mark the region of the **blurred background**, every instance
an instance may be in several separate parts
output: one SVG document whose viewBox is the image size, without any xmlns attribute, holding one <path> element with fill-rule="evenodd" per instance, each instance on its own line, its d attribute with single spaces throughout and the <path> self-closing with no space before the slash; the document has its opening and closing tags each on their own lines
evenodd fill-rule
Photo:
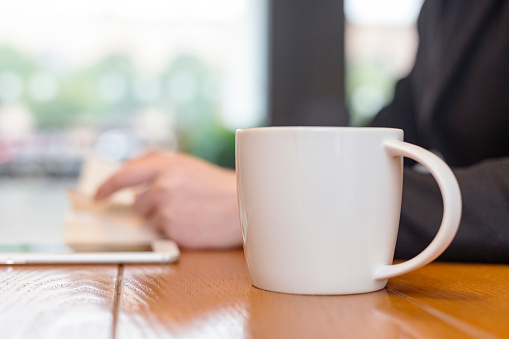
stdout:
<svg viewBox="0 0 509 339">
<path fill-rule="evenodd" d="M 60 216 L 50 212 L 53 208 L 67 209 L 66 188 L 74 184 L 85 156 L 91 151 L 110 161 L 122 161 L 155 147 L 186 152 L 224 166 L 234 167 L 234 132 L 236 128 L 268 125 L 321 124 L 338 124 L 365 125 L 391 100 L 396 80 L 407 74 L 412 66 L 418 41 L 415 24 L 423 0 L 346 0 L 342 1 L 272 0 L 88 0 L 0 0 L 0 178 L 0 235 L 7 227 L 24 222 L 27 206 L 46 223 L 58 223 Z"/>
<path fill-rule="evenodd" d="M 116 0 L 87 1 L 67 0 L 17 1 L 2 1 L 0 16 L 0 175 L 77 175 L 83 155 L 91 150 L 110 160 L 117 161 L 134 156 L 149 147 L 161 147 L 188 152 L 224 165 L 232 165 L 231 159 L 223 154 L 232 148 L 232 131 L 238 127 L 260 124 L 265 115 L 265 24 L 266 10 L 263 1 L 245 0 L 143 0 L 120 1 Z"/>
</svg>

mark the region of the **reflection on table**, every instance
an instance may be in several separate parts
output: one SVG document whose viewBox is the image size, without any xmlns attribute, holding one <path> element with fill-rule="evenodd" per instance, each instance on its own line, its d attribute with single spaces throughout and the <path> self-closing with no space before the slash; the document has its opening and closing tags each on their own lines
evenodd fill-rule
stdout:
<svg viewBox="0 0 509 339">
<path fill-rule="evenodd" d="M 93 338 L 302 338 L 402 338 L 497 338 L 509 336 L 509 267 L 502 265 L 481 265 L 434 263 L 409 274 L 390 280 L 386 289 L 372 293 L 342 296 L 307 296 L 276 293 L 257 289 L 251 285 L 242 250 L 222 251 L 184 252 L 179 263 L 168 265 L 141 265 L 4 267 L 0 269 L 0 333 L 3 338 Z"/>
</svg>

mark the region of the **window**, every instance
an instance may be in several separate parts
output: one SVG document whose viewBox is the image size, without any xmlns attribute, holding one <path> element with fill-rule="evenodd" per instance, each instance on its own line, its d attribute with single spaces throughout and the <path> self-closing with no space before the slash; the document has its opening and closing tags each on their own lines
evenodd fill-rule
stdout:
<svg viewBox="0 0 509 339">
<path fill-rule="evenodd" d="M 346 19 L 345 24 L 346 94 L 350 115 L 350 121 L 352 125 L 363 125 L 370 122 L 377 112 L 392 100 L 395 82 L 406 75 L 412 67 L 418 42 L 418 38 L 415 24 L 423 0 L 388 0 L 384 1 L 368 0 L 345 0 L 344 6 Z"/>
<path fill-rule="evenodd" d="M 184 151 L 223 165 L 233 166 L 233 132 L 235 128 L 262 124 L 266 114 L 266 3 L 262 0 L 127 0 L 94 0 L 85 2 L 76 0 L 21 0 L 17 1 L 1 1 L 0 24 L 0 175 L 40 174 L 45 175 L 76 175 L 84 155 L 92 150 L 111 160 L 121 160 L 138 154 L 149 147 L 162 147 Z"/>
</svg>

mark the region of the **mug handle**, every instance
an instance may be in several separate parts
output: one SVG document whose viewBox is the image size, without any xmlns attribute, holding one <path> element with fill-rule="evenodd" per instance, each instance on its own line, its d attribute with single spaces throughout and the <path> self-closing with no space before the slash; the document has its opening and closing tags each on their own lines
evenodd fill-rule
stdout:
<svg viewBox="0 0 509 339">
<path fill-rule="evenodd" d="M 374 278 L 378 280 L 383 280 L 403 274 L 421 267 L 436 259 L 449 245 L 452 241 L 458 229 L 461 217 L 462 209 L 462 202 L 461 195 L 458 183 L 452 171 L 444 161 L 431 152 L 412 144 L 397 140 L 392 140 L 384 142 L 386 149 L 390 155 L 396 157 L 403 156 L 408 157 L 424 165 L 434 177 L 438 184 L 442 195 L 444 208 L 443 218 L 438 232 L 432 242 L 420 253 L 413 258 L 405 262 L 393 265 L 383 265 L 377 268 L 374 274 Z"/>
</svg>

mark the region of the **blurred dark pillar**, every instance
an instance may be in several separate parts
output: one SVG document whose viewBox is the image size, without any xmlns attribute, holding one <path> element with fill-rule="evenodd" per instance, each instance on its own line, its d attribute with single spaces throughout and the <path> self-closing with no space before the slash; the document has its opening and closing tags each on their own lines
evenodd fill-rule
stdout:
<svg viewBox="0 0 509 339">
<path fill-rule="evenodd" d="M 348 115 L 344 101 L 344 23 L 343 0 L 269 0 L 269 117 L 271 125 L 348 125 Z"/>
</svg>

